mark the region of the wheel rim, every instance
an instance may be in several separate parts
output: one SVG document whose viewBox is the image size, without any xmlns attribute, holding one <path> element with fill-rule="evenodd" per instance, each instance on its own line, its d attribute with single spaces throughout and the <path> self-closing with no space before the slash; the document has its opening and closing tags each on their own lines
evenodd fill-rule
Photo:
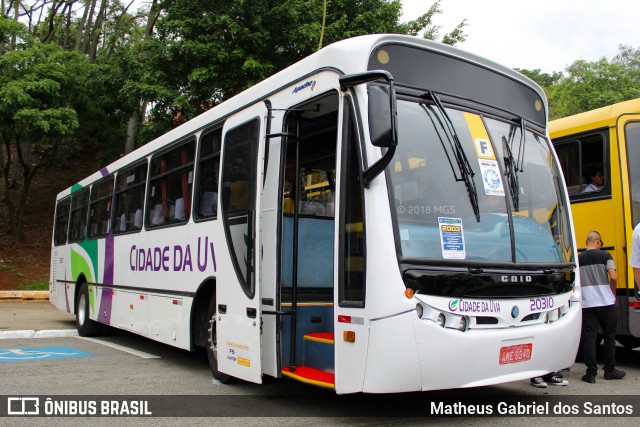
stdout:
<svg viewBox="0 0 640 427">
<path fill-rule="evenodd" d="M 78 322 L 80 326 L 84 325 L 86 317 L 86 298 L 84 293 L 81 293 L 80 298 L 79 296 L 78 313 Z"/>
</svg>

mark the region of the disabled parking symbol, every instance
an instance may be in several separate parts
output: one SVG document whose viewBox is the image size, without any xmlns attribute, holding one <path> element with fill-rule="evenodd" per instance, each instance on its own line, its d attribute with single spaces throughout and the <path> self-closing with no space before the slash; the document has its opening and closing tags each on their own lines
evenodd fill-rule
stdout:
<svg viewBox="0 0 640 427">
<path fill-rule="evenodd" d="M 94 356 L 94 354 L 69 347 L 48 347 L 44 348 L 24 348 L 0 349 L 0 362 L 34 361 L 35 360 L 47 360 L 65 358 L 72 358 Z"/>
</svg>

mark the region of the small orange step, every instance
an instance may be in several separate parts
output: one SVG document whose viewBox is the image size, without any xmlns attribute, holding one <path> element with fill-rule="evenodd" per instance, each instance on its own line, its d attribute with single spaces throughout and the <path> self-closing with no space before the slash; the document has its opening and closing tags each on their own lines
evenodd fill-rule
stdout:
<svg viewBox="0 0 640 427">
<path fill-rule="evenodd" d="M 302 382 L 326 388 L 335 389 L 335 374 L 304 366 L 297 366 L 293 372 L 287 367 L 282 368 L 282 374 L 286 376 Z"/>
<path fill-rule="evenodd" d="M 321 332 L 319 333 L 314 333 L 306 334 L 304 337 L 305 341 L 306 340 L 321 342 L 330 344 L 334 344 L 334 333 L 332 332 Z"/>
</svg>

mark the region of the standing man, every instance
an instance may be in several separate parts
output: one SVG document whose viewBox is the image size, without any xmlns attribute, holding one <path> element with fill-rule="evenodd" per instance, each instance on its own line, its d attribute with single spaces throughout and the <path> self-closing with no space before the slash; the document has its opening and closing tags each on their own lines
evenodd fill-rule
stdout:
<svg viewBox="0 0 640 427">
<path fill-rule="evenodd" d="M 596 362 L 596 344 L 598 325 L 602 328 L 604 339 L 604 376 L 605 380 L 622 379 L 626 372 L 615 369 L 615 349 L 616 345 L 615 336 L 617 321 L 615 306 L 615 298 L 617 279 L 615 264 L 610 254 L 602 250 L 603 242 L 600 235 L 597 231 L 592 231 L 587 234 L 586 243 L 587 249 L 578 256 L 582 288 L 583 317 L 582 324 L 583 348 L 584 362 L 587 368 L 586 373 L 581 379 L 588 383 L 595 383 L 598 366 Z"/>
<path fill-rule="evenodd" d="M 632 245 L 630 257 L 630 265 L 632 266 L 634 275 L 636 289 L 639 289 L 640 283 L 640 221 L 634 229 L 632 237 Z"/>
</svg>

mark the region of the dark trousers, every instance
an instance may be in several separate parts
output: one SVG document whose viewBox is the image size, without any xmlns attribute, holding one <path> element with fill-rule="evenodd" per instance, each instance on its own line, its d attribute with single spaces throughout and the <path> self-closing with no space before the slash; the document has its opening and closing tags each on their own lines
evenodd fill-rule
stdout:
<svg viewBox="0 0 640 427">
<path fill-rule="evenodd" d="M 604 344 L 604 371 L 609 372 L 613 371 L 616 363 L 615 358 L 615 349 L 616 345 L 615 336 L 617 320 L 615 305 L 589 308 L 583 308 L 582 314 L 583 355 L 585 364 L 587 368 L 587 374 L 596 375 L 598 367 L 596 361 L 596 343 L 599 324 L 603 332 Z"/>
</svg>

